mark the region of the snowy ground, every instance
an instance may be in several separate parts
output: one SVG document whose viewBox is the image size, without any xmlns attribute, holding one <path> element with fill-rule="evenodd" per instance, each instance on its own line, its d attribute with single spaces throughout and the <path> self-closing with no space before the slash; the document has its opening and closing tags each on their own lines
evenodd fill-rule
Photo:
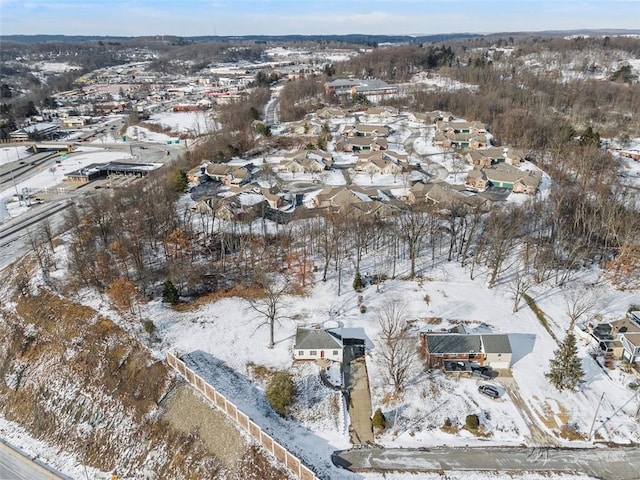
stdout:
<svg viewBox="0 0 640 480">
<path fill-rule="evenodd" d="M 147 122 L 154 123 L 170 128 L 177 133 L 191 133 L 197 135 L 201 135 L 216 129 L 216 123 L 206 111 L 196 111 L 194 112 L 166 112 L 153 114 Z"/>
<path fill-rule="evenodd" d="M 405 281 L 386 281 L 379 292 L 372 285 L 361 294 L 368 313 L 360 314 L 356 294 L 349 286 L 351 278 L 343 272 L 342 296 L 337 295 L 337 278 L 333 277 L 326 283 L 319 282 L 305 298 L 288 298 L 286 315 L 297 320 L 283 320 L 276 332 L 275 349 L 266 349 L 267 330 L 258 328 L 261 319 L 251 317 L 243 300 L 232 298 L 205 305 L 193 312 L 177 314 L 158 302 L 148 304 L 142 314 L 155 322 L 164 348 L 172 348 L 181 353 L 203 351 L 224 362 L 238 372 L 246 372 L 248 361 L 274 368 L 289 368 L 296 323 L 321 323 L 332 319 L 346 328 L 363 329 L 372 349 L 368 356 L 374 408 L 381 407 L 390 417 L 400 410 L 397 438 L 382 436 L 381 444 L 397 447 L 467 444 L 524 444 L 529 430 L 508 395 L 496 401 L 484 397 L 477 392 L 477 379 L 452 379 L 417 369 L 406 393 L 399 402 L 385 403 L 384 398 L 389 391 L 376 356 L 375 343 L 379 331 L 375 319 L 376 308 L 390 298 L 403 298 L 407 303 L 408 318 L 415 319 L 416 330 L 441 329 L 460 321 L 488 325 L 493 331 L 510 334 L 514 351 L 513 375 L 520 387 L 523 398 L 539 415 L 559 424 L 552 428 L 541 426 L 550 431 L 568 423 L 576 424 L 581 432 L 587 432 L 601 394 L 607 395 L 597 419 L 604 420 L 632 395 L 624 386 L 626 380 L 604 372 L 582 350 L 586 381 L 579 393 L 561 393 L 551 388 L 543 374 L 557 345 L 529 308 L 523 308 L 516 314 L 511 313 L 513 301 L 507 285 L 499 285 L 490 291 L 481 280 L 469 281 L 466 272 L 455 264 L 441 264 L 432 269 L 425 265 L 426 279 L 421 282 Z M 534 295 L 540 308 L 546 313 L 557 336 L 561 338 L 566 327 L 563 290 L 558 289 L 542 289 Z M 608 440 L 625 443 L 635 439 L 640 432 L 637 425 L 629 416 L 636 406 L 631 404 L 624 414 L 618 415 L 601 434 Z M 462 423 L 467 413 L 479 413 L 487 430 L 491 435 L 489 439 L 479 439 L 463 431 L 455 435 L 443 432 L 440 428 L 446 418 Z M 608 291 L 601 304 L 600 313 L 609 320 L 623 317 L 627 307 L 638 296 L 631 292 Z M 342 431 L 327 432 L 322 426 L 318 433 L 341 448 L 347 440 Z M 435 326 L 422 321 L 428 317 L 443 318 L 442 323 Z M 423 298 L 429 294 L 429 305 Z"/>
</svg>

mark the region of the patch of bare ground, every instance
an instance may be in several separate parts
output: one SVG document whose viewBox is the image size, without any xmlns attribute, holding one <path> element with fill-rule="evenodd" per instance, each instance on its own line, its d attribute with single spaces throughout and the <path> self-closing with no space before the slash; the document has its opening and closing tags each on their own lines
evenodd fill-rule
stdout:
<svg viewBox="0 0 640 480">
<path fill-rule="evenodd" d="M 245 449 L 246 441 L 236 427 L 230 423 L 223 413 L 217 410 L 207 401 L 201 397 L 188 386 L 183 384 L 174 391 L 166 401 L 166 410 L 161 419 L 169 423 L 175 430 L 185 433 L 197 431 L 199 438 L 203 441 L 210 453 L 222 461 L 229 470 L 233 470 L 240 460 Z"/>
</svg>

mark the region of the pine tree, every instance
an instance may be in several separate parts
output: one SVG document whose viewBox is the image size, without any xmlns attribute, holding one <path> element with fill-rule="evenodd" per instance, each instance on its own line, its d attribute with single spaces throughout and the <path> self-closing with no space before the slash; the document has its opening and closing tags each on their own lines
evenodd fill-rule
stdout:
<svg viewBox="0 0 640 480">
<path fill-rule="evenodd" d="M 169 279 L 164 282 L 163 295 L 163 302 L 169 303 L 173 305 L 179 303 L 179 294 L 175 286 Z"/>
<path fill-rule="evenodd" d="M 581 362 L 578 353 L 575 335 L 570 332 L 560 346 L 554 353 L 555 357 L 550 362 L 550 371 L 545 374 L 551 383 L 559 390 L 574 390 L 585 375 L 581 367 Z"/>
</svg>

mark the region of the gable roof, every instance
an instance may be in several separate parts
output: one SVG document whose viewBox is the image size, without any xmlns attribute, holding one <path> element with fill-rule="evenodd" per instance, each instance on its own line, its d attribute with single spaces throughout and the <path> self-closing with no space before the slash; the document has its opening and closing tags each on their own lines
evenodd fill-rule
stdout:
<svg viewBox="0 0 640 480">
<path fill-rule="evenodd" d="M 503 353 L 507 354 L 512 353 L 508 335 L 502 334 L 477 334 L 452 333 L 448 334 L 425 334 L 428 353 L 435 354 L 464 353 Z"/>
<path fill-rule="evenodd" d="M 315 328 L 297 327 L 296 336 L 294 347 L 295 350 L 316 349 L 338 349 L 343 347 L 341 336 L 335 332 L 319 328 Z"/>
<path fill-rule="evenodd" d="M 482 343 L 479 335 L 455 334 L 436 334 L 430 335 L 425 335 L 427 344 L 427 349 L 429 353 L 439 354 L 454 353 L 470 353 L 472 352 L 481 353 L 482 349 Z"/>
<path fill-rule="evenodd" d="M 483 347 L 483 351 L 486 353 L 512 353 L 512 351 L 508 335 L 502 334 L 485 334 L 481 336 Z"/>
</svg>

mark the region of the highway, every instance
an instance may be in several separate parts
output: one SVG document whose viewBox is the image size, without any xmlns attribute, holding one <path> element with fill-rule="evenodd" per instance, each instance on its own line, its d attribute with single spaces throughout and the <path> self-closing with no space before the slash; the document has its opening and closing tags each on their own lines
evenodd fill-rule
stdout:
<svg viewBox="0 0 640 480">
<path fill-rule="evenodd" d="M 56 479 L 71 480 L 71 478 L 57 472 L 35 462 L 18 451 L 6 445 L 0 440 L 0 480 L 49 480 Z"/>
</svg>

